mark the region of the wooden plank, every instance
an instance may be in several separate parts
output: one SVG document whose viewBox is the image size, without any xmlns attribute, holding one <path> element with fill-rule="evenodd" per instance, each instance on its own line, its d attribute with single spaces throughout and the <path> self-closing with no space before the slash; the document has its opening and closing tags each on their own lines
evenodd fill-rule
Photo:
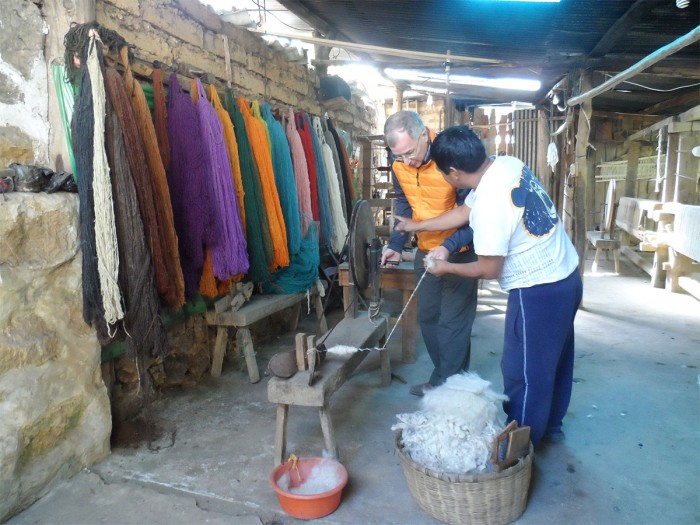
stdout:
<svg viewBox="0 0 700 525">
<path fill-rule="evenodd" d="M 212 357 L 211 374 L 212 377 L 219 377 L 221 374 L 224 356 L 228 340 L 228 328 L 223 326 L 218 326 L 216 340 L 214 350 Z"/>
<path fill-rule="evenodd" d="M 260 381 L 260 376 L 255 356 L 251 333 L 247 328 L 239 328 L 236 335 L 238 347 L 242 349 L 245 359 L 250 381 L 252 383 L 256 383 Z"/>
<path fill-rule="evenodd" d="M 297 369 L 300 371 L 306 370 L 305 350 L 306 346 L 306 334 L 301 333 L 295 335 L 295 352 L 297 365 Z"/>
<path fill-rule="evenodd" d="M 302 301 L 306 296 L 305 292 L 296 294 L 274 295 L 262 295 L 254 296 L 251 300 L 238 310 L 234 312 L 215 313 L 213 316 L 207 315 L 207 322 L 210 324 L 239 327 L 248 326 L 257 321 L 265 318 L 272 314 L 294 305 Z"/>
<path fill-rule="evenodd" d="M 338 449 L 334 429 L 330 415 L 329 409 L 325 407 L 320 407 L 319 413 L 322 431 L 324 437 L 324 441 L 327 453 L 334 459 L 338 459 Z"/>
<path fill-rule="evenodd" d="M 277 412 L 275 438 L 275 466 L 280 465 L 283 461 L 287 454 L 286 450 L 287 436 L 287 431 L 288 411 L 289 405 L 285 404 L 278 404 L 276 412 Z"/>
</svg>

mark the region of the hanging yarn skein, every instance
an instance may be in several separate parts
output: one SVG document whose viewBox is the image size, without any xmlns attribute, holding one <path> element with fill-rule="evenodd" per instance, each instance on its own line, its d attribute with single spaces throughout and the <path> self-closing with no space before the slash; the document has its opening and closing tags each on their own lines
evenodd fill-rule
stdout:
<svg viewBox="0 0 700 525">
<path fill-rule="evenodd" d="M 133 76 L 128 56 L 128 49 L 125 45 L 119 51 L 120 59 L 124 67 L 123 80 L 125 90 L 138 126 L 136 131 L 139 133 L 148 170 L 147 175 L 143 180 L 136 180 L 143 218 L 152 213 L 155 226 L 156 241 L 152 240 L 149 232 L 149 244 L 160 243 L 160 260 L 155 258 L 156 252 L 151 248 L 157 287 L 161 298 L 165 304 L 172 308 L 178 308 L 184 304 L 184 281 L 180 260 L 171 204 L 170 192 L 153 121 L 143 89 Z M 145 193 L 149 193 L 153 206 L 153 211 L 144 211 L 144 205 L 150 205 L 141 198 Z M 124 136 L 129 150 L 128 137 Z M 131 172 L 135 172 L 133 165 Z"/>
<path fill-rule="evenodd" d="M 113 325 L 124 316 L 121 294 L 118 284 L 119 262 L 116 228 L 111 190 L 111 184 L 104 140 L 105 110 L 105 95 L 103 79 L 97 54 L 96 32 L 93 31 L 89 45 L 87 64 L 88 72 L 90 76 L 93 105 L 94 125 L 93 167 L 94 176 L 93 183 L 95 218 L 95 236 L 101 294 L 105 320 L 108 326 Z"/>
<path fill-rule="evenodd" d="M 289 142 L 292 160 L 301 220 L 301 232 L 303 237 L 305 237 L 310 223 L 313 221 L 313 214 L 311 200 L 311 192 L 308 172 L 308 168 L 301 138 L 296 127 L 293 110 L 290 106 L 286 115 L 283 115 L 283 121 L 288 142 Z"/>
<path fill-rule="evenodd" d="M 312 222 L 309 226 L 307 234 L 302 241 L 299 252 L 292 257 L 289 266 L 280 269 L 272 274 L 269 282 L 265 283 L 264 289 L 265 293 L 282 294 L 300 293 L 307 292 L 318 279 L 318 268 L 320 261 L 318 234 L 318 223 Z"/>
<path fill-rule="evenodd" d="M 244 118 L 246 129 L 263 190 L 263 197 L 270 227 L 270 234 L 274 249 L 274 257 L 270 267 L 271 271 L 289 265 L 289 253 L 287 243 L 286 229 L 277 191 L 271 159 L 270 146 L 266 130 L 258 120 L 254 118 L 247 101 L 244 97 L 238 97 L 238 107 Z"/>
<path fill-rule="evenodd" d="M 131 171 L 129 159 L 132 154 L 128 149 L 125 130 L 121 128 L 120 120 L 117 114 L 119 109 L 108 103 L 105 135 L 109 162 L 111 169 L 116 221 L 119 243 L 120 264 L 119 281 L 123 291 L 126 310 L 119 336 L 126 336 L 127 356 L 142 358 L 149 356 L 163 356 L 167 350 L 165 330 L 160 312 L 160 304 L 155 285 L 153 268 L 147 244 L 144 225 L 140 214 L 137 184 Z M 106 68 L 105 78 L 109 92 L 122 85 L 118 73 L 111 68 Z M 128 106 L 128 101 L 122 100 L 122 109 Z"/>
<path fill-rule="evenodd" d="M 196 108 L 190 96 L 181 89 L 176 76 L 173 72 L 169 80 L 168 105 L 168 136 L 171 149 L 171 164 L 167 173 L 175 225 L 179 241 L 181 262 L 185 284 L 185 299 L 190 299 L 196 295 L 204 261 L 205 231 L 209 230 L 212 221 L 208 192 L 206 185 L 207 176 L 205 171 L 203 146 L 200 140 L 192 139 L 201 136 Z"/>
<path fill-rule="evenodd" d="M 246 241 L 243 233 L 237 199 L 233 184 L 233 179 L 228 152 L 224 139 L 223 127 L 215 110 L 206 97 L 201 81 L 197 79 L 192 81 L 192 92 L 194 97 L 196 92 L 196 108 L 200 126 L 200 137 L 204 150 L 204 172 L 206 177 L 205 184 L 213 217 L 212 231 L 206 240 L 211 252 L 214 275 L 221 280 L 226 280 L 238 274 L 247 272 L 249 268 Z"/>
<path fill-rule="evenodd" d="M 163 86 L 163 74 L 161 68 L 154 68 L 152 74 L 154 97 L 154 102 L 153 119 L 159 150 L 161 156 L 163 167 L 167 171 L 170 165 L 171 155 L 168 133 L 167 108 L 166 96 Z"/>
<path fill-rule="evenodd" d="M 83 318 L 87 325 L 95 326 L 100 344 L 107 344 L 109 337 L 107 333 L 99 286 L 95 233 L 95 219 L 93 181 L 94 116 L 91 81 L 86 67 L 80 73 L 80 88 L 75 104 L 71 132 L 75 149 L 76 171 L 76 180 L 78 188 L 82 260 L 82 280 Z"/>
<path fill-rule="evenodd" d="M 319 140 L 314 128 L 310 116 L 304 112 L 301 112 L 310 136 L 316 168 L 319 210 L 319 218 L 321 226 L 321 237 L 322 245 L 330 248 L 334 229 L 333 217 L 330 206 L 329 185 L 321 148 Z"/>
<path fill-rule="evenodd" d="M 269 225 L 262 194 L 262 189 L 247 134 L 243 115 L 238 109 L 233 99 L 233 94 L 230 88 L 226 90 L 226 103 L 229 114 L 233 122 L 238 148 L 242 182 L 244 189 L 244 199 L 247 242 L 250 264 L 248 278 L 256 283 L 266 281 L 270 277 L 269 267 L 275 255 L 269 230 Z"/>
<path fill-rule="evenodd" d="M 233 124 L 229 114 L 223 106 L 214 85 L 209 85 L 209 99 L 216 112 L 222 125 L 224 133 L 224 137 L 228 151 L 234 186 L 238 204 L 238 211 L 240 216 L 244 234 L 246 226 L 244 197 L 245 193 L 241 173 L 239 155 L 237 143 Z"/>
<path fill-rule="evenodd" d="M 346 148 L 343 142 L 333 124 L 332 120 L 328 117 L 327 122 L 328 128 L 332 135 L 337 152 L 344 185 L 346 204 L 346 209 L 352 210 L 352 204 L 355 200 L 352 172 L 350 166 Z"/>
<path fill-rule="evenodd" d="M 344 243 L 348 233 L 348 227 L 345 220 L 342 205 L 342 191 L 340 187 L 331 149 L 327 144 L 320 117 L 314 117 L 313 122 L 313 127 L 320 144 L 322 155 L 321 155 L 325 168 L 327 174 L 330 210 L 333 217 L 333 234 L 331 240 L 331 248 L 334 253 L 339 253 L 343 250 Z"/>
<path fill-rule="evenodd" d="M 316 169 L 316 165 L 311 138 L 310 130 L 303 116 L 299 111 L 294 114 L 295 117 L 296 127 L 302 142 L 303 149 L 306 160 L 311 194 L 311 204 L 313 220 L 318 222 L 320 220 L 318 204 L 318 187 Z"/>
<path fill-rule="evenodd" d="M 346 191 L 345 187 L 346 185 L 343 179 L 343 175 L 341 170 L 339 156 L 335 144 L 334 136 L 328 128 L 326 120 L 325 118 L 321 119 L 321 123 L 326 144 L 328 145 L 331 152 L 334 167 L 338 182 L 338 187 L 340 191 L 340 198 L 342 206 L 345 223 L 349 224 L 349 215 L 346 203 Z"/>
<path fill-rule="evenodd" d="M 282 125 L 274 119 L 269 103 L 264 103 L 260 108 L 260 113 L 267 126 L 270 138 L 272 159 L 276 185 L 285 221 L 290 258 L 297 253 L 301 247 L 301 224 L 298 199 L 290 148 Z M 254 105 L 254 115 L 257 109 Z"/>
<path fill-rule="evenodd" d="M 111 103 L 120 122 L 120 126 L 124 133 L 124 140 L 131 173 L 136 187 L 140 212 L 152 262 L 159 295 L 166 305 L 176 308 L 184 304 L 184 285 L 177 244 L 177 237 L 174 229 L 170 196 L 165 173 L 157 146 L 157 140 L 144 94 L 140 87 L 131 74 L 127 56 L 127 48 L 123 47 L 120 53 L 125 69 L 124 79 L 121 78 L 113 67 L 105 68 L 105 85 Z"/>
</svg>

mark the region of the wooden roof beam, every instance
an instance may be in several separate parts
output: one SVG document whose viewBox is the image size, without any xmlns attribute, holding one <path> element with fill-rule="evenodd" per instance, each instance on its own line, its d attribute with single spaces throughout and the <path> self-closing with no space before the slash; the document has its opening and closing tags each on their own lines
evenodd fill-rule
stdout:
<svg viewBox="0 0 700 525">
<path fill-rule="evenodd" d="M 700 25 L 690 32 L 654 52 L 624 71 L 616 75 L 602 84 L 571 99 L 567 100 L 567 105 L 572 107 L 592 98 L 600 94 L 611 90 L 616 86 L 631 77 L 646 69 L 650 66 L 683 48 L 700 40 Z"/>
</svg>

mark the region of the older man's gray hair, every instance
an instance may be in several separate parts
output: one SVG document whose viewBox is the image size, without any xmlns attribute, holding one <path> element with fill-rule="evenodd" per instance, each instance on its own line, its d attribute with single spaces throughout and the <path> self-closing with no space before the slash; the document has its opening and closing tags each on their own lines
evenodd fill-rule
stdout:
<svg viewBox="0 0 700 525">
<path fill-rule="evenodd" d="M 398 139 L 397 133 L 404 132 L 408 134 L 413 140 L 417 140 L 425 129 L 425 125 L 417 112 L 406 110 L 402 110 L 388 117 L 385 123 L 384 128 L 384 134 L 387 145 L 391 148 L 395 145 Z"/>
</svg>

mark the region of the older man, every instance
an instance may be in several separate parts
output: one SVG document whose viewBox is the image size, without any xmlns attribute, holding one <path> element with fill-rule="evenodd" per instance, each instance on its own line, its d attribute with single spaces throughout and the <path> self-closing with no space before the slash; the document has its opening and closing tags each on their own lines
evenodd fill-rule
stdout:
<svg viewBox="0 0 700 525">
<path fill-rule="evenodd" d="M 421 396 L 430 388 L 440 385 L 450 376 L 469 368 L 471 345 L 471 331 L 476 312 L 478 280 L 451 275 L 439 276 L 427 274 L 422 281 L 418 293 L 418 319 L 425 345 L 434 367 L 428 381 L 411 387 L 410 394 Z M 398 215 L 423 220 L 438 216 L 462 204 L 469 190 L 457 190 L 445 181 L 430 156 L 431 142 L 436 135 L 426 127 L 418 114 L 411 111 L 399 111 L 387 119 L 384 129 L 386 143 L 393 155 L 392 171 L 396 198 L 395 210 Z M 425 273 L 424 258 L 432 250 L 435 257 L 457 263 L 466 263 L 476 260 L 472 244 L 472 230 L 466 225 L 455 229 L 419 234 L 415 268 L 418 279 Z M 382 258 L 382 265 L 398 264 L 407 233 L 394 231 Z"/>
</svg>

